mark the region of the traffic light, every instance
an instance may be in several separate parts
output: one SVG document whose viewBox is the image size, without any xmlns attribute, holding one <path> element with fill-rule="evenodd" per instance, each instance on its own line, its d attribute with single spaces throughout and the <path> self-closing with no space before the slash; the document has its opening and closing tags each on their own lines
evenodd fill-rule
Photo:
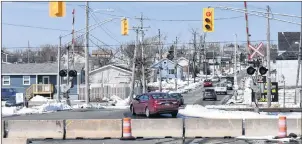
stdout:
<svg viewBox="0 0 302 144">
<path fill-rule="evenodd" d="M 262 66 L 259 68 L 259 72 L 261 75 L 265 75 L 267 73 L 268 69 Z"/>
<path fill-rule="evenodd" d="M 124 35 L 128 35 L 129 26 L 128 23 L 128 19 L 127 18 L 123 18 L 121 21 L 121 34 Z"/>
<path fill-rule="evenodd" d="M 59 1 L 52 1 L 50 2 L 49 3 L 49 16 L 52 17 L 64 17 L 66 14 L 66 6 L 65 2 Z"/>
<path fill-rule="evenodd" d="M 67 70 L 66 69 L 64 70 L 60 70 L 59 75 L 62 77 L 66 77 L 67 75 Z"/>
<path fill-rule="evenodd" d="M 77 71 L 75 70 L 70 70 L 68 73 L 69 76 L 72 77 L 76 77 L 77 75 Z"/>
<path fill-rule="evenodd" d="M 206 32 L 214 32 L 214 8 L 204 8 L 203 11 L 203 31 Z"/>
<path fill-rule="evenodd" d="M 256 69 L 251 66 L 247 68 L 247 74 L 252 75 L 255 73 Z"/>
</svg>

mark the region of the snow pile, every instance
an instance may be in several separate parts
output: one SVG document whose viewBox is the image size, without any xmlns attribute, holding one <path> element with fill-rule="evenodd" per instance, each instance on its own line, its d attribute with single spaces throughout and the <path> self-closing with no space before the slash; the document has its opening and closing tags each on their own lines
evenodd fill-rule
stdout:
<svg viewBox="0 0 302 144">
<path fill-rule="evenodd" d="M 179 113 L 185 116 L 198 117 L 208 118 L 219 119 L 234 119 L 261 118 L 263 119 L 268 118 L 277 118 L 281 115 L 286 115 L 288 119 L 289 118 L 300 118 L 302 114 L 298 113 L 285 113 L 274 115 L 270 115 L 270 114 L 265 112 L 260 114 L 255 112 L 236 111 L 228 111 L 213 109 L 208 109 L 200 105 L 188 105 L 184 108 L 186 109 L 181 109 L 180 108 Z"/>
<path fill-rule="evenodd" d="M 59 103 L 53 102 L 55 103 L 50 103 L 44 104 L 40 106 L 36 106 L 31 108 L 22 107 L 24 108 L 16 107 L 2 107 L 2 115 L 5 116 L 15 115 L 32 114 L 45 113 L 58 111 L 63 110 L 68 110 L 72 109 L 71 107 L 64 103 Z"/>
<path fill-rule="evenodd" d="M 112 109 L 127 109 L 129 108 L 130 98 L 131 97 L 125 98 L 127 99 L 122 99 L 119 97 L 115 95 L 112 96 L 108 98 L 105 99 L 108 101 L 105 105 L 103 104 L 97 103 L 83 104 L 79 104 L 72 106 L 73 109 L 92 108 L 101 109 L 105 108 Z M 135 98 L 135 95 L 134 96 Z"/>
<path fill-rule="evenodd" d="M 37 95 L 33 97 L 30 101 L 40 102 L 45 101 L 54 101 L 52 99 L 48 99 L 42 96 L 38 95 Z"/>
</svg>

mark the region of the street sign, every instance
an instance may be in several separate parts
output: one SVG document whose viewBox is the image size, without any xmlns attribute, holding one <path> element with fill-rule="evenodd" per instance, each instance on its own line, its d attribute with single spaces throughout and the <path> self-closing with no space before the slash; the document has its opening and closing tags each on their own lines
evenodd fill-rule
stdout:
<svg viewBox="0 0 302 144">
<path fill-rule="evenodd" d="M 253 82 L 256 83 L 262 83 L 263 81 L 263 76 L 252 76 Z"/>
<path fill-rule="evenodd" d="M 263 45 L 262 41 L 256 48 L 251 45 L 249 45 L 249 49 L 250 48 L 254 51 L 250 56 L 250 58 L 252 58 L 257 54 L 263 57 L 264 57 L 264 54 L 260 52 L 260 48 L 261 49 Z"/>
</svg>

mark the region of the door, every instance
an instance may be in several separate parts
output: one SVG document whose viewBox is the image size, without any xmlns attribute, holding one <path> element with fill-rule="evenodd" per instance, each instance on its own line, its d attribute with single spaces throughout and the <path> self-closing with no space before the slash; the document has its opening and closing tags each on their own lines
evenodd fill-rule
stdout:
<svg viewBox="0 0 302 144">
<path fill-rule="evenodd" d="M 142 97 L 143 96 L 137 96 L 136 99 L 134 99 L 132 103 L 133 105 L 134 110 L 138 115 L 140 113 L 139 104 L 139 102 Z"/>
<path fill-rule="evenodd" d="M 140 106 L 139 104 L 140 108 L 140 110 L 143 111 L 141 112 L 145 114 L 145 108 L 147 107 L 149 100 L 149 96 L 145 95 L 144 94 L 141 101 L 140 102 Z"/>
<path fill-rule="evenodd" d="M 45 84 L 49 84 L 50 83 L 49 80 L 49 76 L 43 76 L 42 79 L 42 83 Z"/>
</svg>

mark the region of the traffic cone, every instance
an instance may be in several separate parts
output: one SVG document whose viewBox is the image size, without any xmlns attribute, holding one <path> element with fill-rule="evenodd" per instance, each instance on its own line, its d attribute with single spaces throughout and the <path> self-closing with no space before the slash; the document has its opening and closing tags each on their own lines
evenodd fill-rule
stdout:
<svg viewBox="0 0 302 144">
<path fill-rule="evenodd" d="M 279 116 L 279 120 L 278 124 L 279 130 L 278 134 L 278 138 L 283 138 L 287 137 L 287 129 L 286 116 Z"/>
<path fill-rule="evenodd" d="M 123 118 L 123 131 L 121 140 L 135 140 L 135 137 L 132 136 L 131 127 L 131 118 Z"/>
</svg>

